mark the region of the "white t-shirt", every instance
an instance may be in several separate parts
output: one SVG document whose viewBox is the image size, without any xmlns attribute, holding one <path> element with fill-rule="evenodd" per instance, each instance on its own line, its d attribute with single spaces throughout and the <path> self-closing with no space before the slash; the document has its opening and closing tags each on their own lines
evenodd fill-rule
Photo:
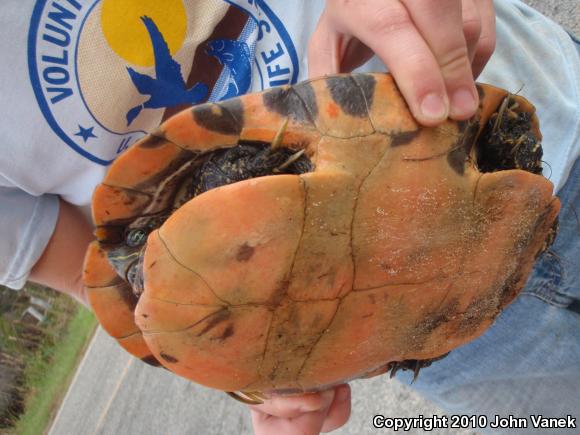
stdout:
<svg viewBox="0 0 580 435">
<path fill-rule="evenodd" d="M 0 67 L 0 93 L 2 100 L 0 183 L 0 283 L 15 288 L 21 287 L 49 240 L 58 214 L 57 195 L 69 202 L 81 206 L 88 206 L 93 191 L 116 156 L 178 110 L 201 101 L 213 101 L 288 83 L 294 83 L 307 77 L 306 50 L 308 40 L 324 7 L 324 0 L 168 0 L 156 2 L 101 0 L 6 0 L 0 7 L 0 51 L 4 57 Z M 579 112 L 580 62 L 571 39 L 561 28 L 517 0 L 496 2 L 498 42 L 496 53 L 479 80 L 522 94 L 536 104 L 544 137 L 544 159 L 550 167 L 547 172 L 557 188 L 561 186 L 580 151 Z M 379 71 L 385 68 L 376 58 L 360 68 L 366 71 Z"/>
</svg>

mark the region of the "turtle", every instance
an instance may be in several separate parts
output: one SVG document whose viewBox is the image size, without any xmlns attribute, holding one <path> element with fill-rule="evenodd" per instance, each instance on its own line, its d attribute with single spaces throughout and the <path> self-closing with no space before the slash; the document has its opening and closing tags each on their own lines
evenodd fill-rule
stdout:
<svg viewBox="0 0 580 435">
<path fill-rule="evenodd" d="M 318 391 L 351 380 L 409 368 L 415 372 L 481 335 L 522 289 L 537 257 L 547 250 L 555 236 L 560 205 L 550 181 L 542 175 L 541 133 L 534 106 L 521 96 L 487 84 L 477 84 L 480 102 L 476 115 L 465 121 L 448 120 L 436 127 L 423 127 L 414 119 L 392 76 L 386 72 L 332 75 L 218 102 L 207 102 L 179 112 L 122 154 L 114 163 L 94 193 L 92 207 L 96 240 L 88 247 L 83 278 L 93 308 L 103 328 L 129 352 L 149 364 L 161 366 L 189 380 L 227 393 L 247 403 L 259 403 L 271 394 L 293 394 Z"/>
</svg>

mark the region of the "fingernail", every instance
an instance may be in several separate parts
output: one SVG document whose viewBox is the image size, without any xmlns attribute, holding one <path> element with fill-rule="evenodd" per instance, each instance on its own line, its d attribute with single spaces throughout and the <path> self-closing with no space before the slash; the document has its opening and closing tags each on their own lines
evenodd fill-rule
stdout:
<svg viewBox="0 0 580 435">
<path fill-rule="evenodd" d="M 421 112 L 424 117 L 434 120 L 439 120 L 444 119 L 447 115 L 447 108 L 443 97 L 440 95 L 434 93 L 430 93 L 425 96 L 422 101 L 420 107 Z"/>
<path fill-rule="evenodd" d="M 327 406 L 332 402 L 334 395 L 334 390 L 325 390 L 318 393 L 307 393 L 302 396 L 296 396 L 302 399 L 299 405 L 300 412 L 310 412 L 317 411 Z"/>
<path fill-rule="evenodd" d="M 471 116 L 475 112 L 476 108 L 476 100 L 472 92 L 465 88 L 460 88 L 452 95 L 451 104 L 451 112 L 452 116 L 459 117 L 464 117 Z"/>
</svg>

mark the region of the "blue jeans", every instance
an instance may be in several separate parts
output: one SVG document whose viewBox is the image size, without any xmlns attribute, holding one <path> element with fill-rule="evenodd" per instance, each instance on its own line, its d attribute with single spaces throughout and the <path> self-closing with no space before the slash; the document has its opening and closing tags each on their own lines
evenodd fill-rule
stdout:
<svg viewBox="0 0 580 435">
<path fill-rule="evenodd" d="M 576 418 L 576 428 L 565 431 L 561 429 L 544 429 L 541 433 L 580 433 L 580 161 L 576 161 L 565 185 L 558 194 L 562 202 L 559 233 L 551 249 L 539 259 L 523 291 L 484 335 L 472 342 L 451 352 L 447 357 L 422 370 L 413 387 L 451 414 L 486 415 L 488 422 L 494 421 L 497 414 L 501 417 L 525 417 L 529 423 L 527 429 L 506 429 L 476 428 L 481 433 L 511 433 L 526 434 L 532 432 L 530 414 L 541 414 L 547 417 L 564 417 L 570 415 Z M 409 384 L 413 376 L 407 372 L 399 372 L 397 378 Z"/>
</svg>

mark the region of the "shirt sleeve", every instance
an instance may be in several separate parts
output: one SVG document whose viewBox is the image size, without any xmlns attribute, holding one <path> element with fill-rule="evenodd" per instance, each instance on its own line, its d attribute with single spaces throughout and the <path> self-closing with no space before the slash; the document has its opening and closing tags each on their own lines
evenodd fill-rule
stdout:
<svg viewBox="0 0 580 435">
<path fill-rule="evenodd" d="M 24 286 L 32 268 L 43 253 L 51 237 L 57 222 L 59 210 L 59 203 L 57 195 L 49 195 L 33 196 L 17 188 L 5 187 L 0 186 L 0 284 L 17 290 Z"/>
</svg>

